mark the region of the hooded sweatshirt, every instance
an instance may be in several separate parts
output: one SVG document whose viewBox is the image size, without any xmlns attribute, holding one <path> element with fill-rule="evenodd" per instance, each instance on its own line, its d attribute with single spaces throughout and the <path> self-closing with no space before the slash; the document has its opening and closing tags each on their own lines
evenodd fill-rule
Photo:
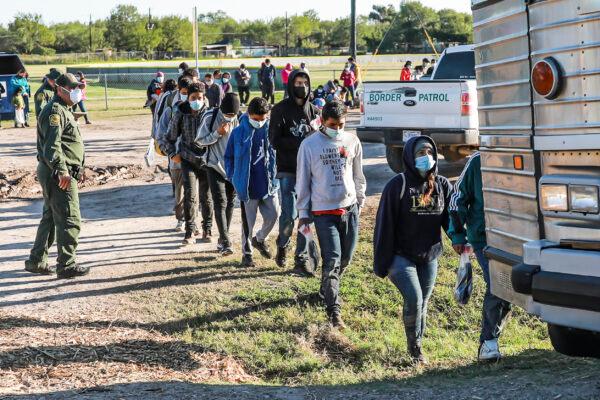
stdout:
<svg viewBox="0 0 600 400">
<path fill-rule="evenodd" d="M 293 70 L 292 65 L 289 63 L 287 63 L 285 68 L 281 70 L 281 75 L 282 81 L 284 85 L 287 85 L 289 78 L 290 75 Z"/>
<path fill-rule="evenodd" d="M 296 171 L 298 150 L 302 141 L 308 136 L 319 128 L 321 124 L 319 109 L 309 102 L 310 92 L 310 77 L 305 73 L 295 69 L 290 75 L 287 87 L 288 98 L 283 100 L 274 106 L 271 112 L 271 117 L 269 131 L 269 135 L 270 141 L 277 153 L 276 157 L 278 174 L 286 174 L 295 175 Z M 306 96 L 302 101 L 301 105 L 297 104 L 293 89 L 294 85 L 294 80 L 297 75 L 302 75 L 308 79 L 308 88 Z"/>
<path fill-rule="evenodd" d="M 434 141 L 428 137 L 423 136 L 409 139 L 404 148 L 403 157 L 405 172 L 391 179 L 386 186 L 382 194 L 376 219 L 374 238 L 374 271 L 377 276 L 386 277 L 395 255 L 399 255 L 419 264 L 431 261 L 439 257 L 442 251 L 442 245 L 441 228 L 447 231 L 449 224 L 448 208 L 452 191 L 452 187 L 447 178 L 437 175 L 438 153 Z M 415 165 L 414 148 L 417 140 L 427 140 L 433 147 L 435 181 L 434 188 L 429 204 L 423 204 L 422 197 L 427 190 L 427 180 L 421 176 Z"/>
<path fill-rule="evenodd" d="M 194 114 L 191 109 L 189 102 L 186 101 L 174 107 L 172 117 L 170 121 L 165 140 L 159 143 L 161 150 L 171 158 L 178 153 L 187 161 L 198 166 L 205 166 L 205 156 L 206 148 L 195 144 L 196 135 L 206 108 L 204 108 Z M 179 149 L 176 147 L 179 139 Z"/>
<path fill-rule="evenodd" d="M 231 131 L 239 125 L 238 116 L 234 117 L 230 122 L 231 130 L 223 135 L 218 134 L 219 127 L 226 122 L 225 117 L 221 110 L 217 108 L 214 108 L 205 112 L 203 116 L 202 121 L 198 130 L 195 142 L 198 146 L 206 146 L 207 149 L 205 155 L 206 163 L 208 167 L 212 168 L 220 174 L 223 178 L 227 178 L 224 156 Z M 212 131 L 210 127 L 213 118 Z M 217 113 L 215 117 L 213 113 Z"/>
</svg>

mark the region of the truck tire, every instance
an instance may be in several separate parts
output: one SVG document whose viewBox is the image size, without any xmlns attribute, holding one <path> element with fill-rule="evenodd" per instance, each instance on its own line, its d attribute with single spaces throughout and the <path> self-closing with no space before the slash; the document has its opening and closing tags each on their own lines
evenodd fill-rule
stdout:
<svg viewBox="0 0 600 400">
<path fill-rule="evenodd" d="M 386 156 L 387 162 L 390 168 L 396 173 L 402 173 L 404 170 L 404 166 L 402 158 L 403 151 L 403 147 L 386 146 Z"/>
<path fill-rule="evenodd" d="M 548 331 L 552 345 L 557 352 L 570 356 L 579 357 L 591 357 L 600 358 L 600 333 L 566 327 L 558 325 L 548 324 Z"/>
</svg>

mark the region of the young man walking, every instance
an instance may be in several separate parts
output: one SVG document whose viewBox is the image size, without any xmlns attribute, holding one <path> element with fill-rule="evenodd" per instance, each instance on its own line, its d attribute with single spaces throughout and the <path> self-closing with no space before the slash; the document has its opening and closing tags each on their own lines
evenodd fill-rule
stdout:
<svg viewBox="0 0 600 400">
<path fill-rule="evenodd" d="M 259 76 L 261 80 L 263 97 L 268 100 L 270 99 L 270 103 L 273 104 L 275 103 L 274 95 L 275 85 L 276 69 L 271 63 L 270 59 L 266 59 L 265 62 L 264 68 L 262 68 Z"/>
<path fill-rule="evenodd" d="M 201 147 L 206 147 L 205 158 L 207 166 L 207 175 L 213 201 L 216 221 L 219 232 L 218 249 L 222 256 L 227 256 L 234 254 L 229 237 L 229 230 L 233 213 L 235 193 L 233 185 L 228 181 L 224 166 L 224 156 L 231 131 L 238 126 L 238 114 L 240 106 L 239 96 L 234 93 L 227 93 L 224 97 L 220 107 L 208 110 L 204 116 L 196 137 L 196 144 Z"/>
<path fill-rule="evenodd" d="M 481 162 L 480 152 L 476 152 L 472 155 L 455 185 L 449 206 L 450 226 L 448 233 L 452 240 L 453 247 L 458 254 L 463 254 L 467 242 L 471 245 L 482 270 L 486 287 L 483 304 L 482 321 L 478 359 L 482 361 L 497 361 L 502 357 L 499 349 L 498 340 L 501 333 L 503 324 L 511 308 L 509 303 L 497 297 L 491 293 L 490 283 L 489 262 L 483 251 L 487 244 L 485 232 L 484 203 L 482 187 Z"/>
<path fill-rule="evenodd" d="M 236 82 L 240 99 L 241 105 L 246 106 L 248 103 L 250 95 L 250 81 L 251 77 L 250 72 L 246 69 L 245 64 L 241 64 L 238 70 L 236 70 L 234 75 Z"/>
<path fill-rule="evenodd" d="M 250 102 L 247 113 L 241 117 L 240 125 L 234 129 L 229 139 L 225 156 L 225 167 L 228 179 L 233 183 L 241 203 L 242 219 L 242 266 L 249 267 L 254 267 L 253 252 L 253 247 L 257 249 L 263 257 L 269 259 L 273 257 L 267 242 L 268 237 L 275 225 L 279 216 L 278 183 L 276 176 L 275 153 L 268 140 L 268 124 L 269 106 L 266 99 L 257 97 Z M 263 220 L 261 229 L 253 236 L 254 227 L 259 211 Z"/>
<path fill-rule="evenodd" d="M 328 317 L 333 327 L 345 328 L 341 315 L 341 306 L 339 294 L 340 280 L 345 270 L 351 262 L 358 238 L 358 218 L 365 199 L 366 181 L 362 168 L 362 146 L 357 136 L 344 130 L 346 119 L 346 107 L 340 101 L 332 101 L 324 106 L 322 113 L 323 126 L 318 131 L 303 141 L 299 148 L 297 174 L 298 209 L 300 216 L 300 229 L 308 229 L 310 222 L 314 220 L 322 257 L 322 274 L 320 295 L 324 298 Z"/>
<path fill-rule="evenodd" d="M 183 178 L 184 196 L 185 234 L 183 245 L 189 245 L 194 243 L 196 237 L 201 235 L 196 223 L 196 219 L 199 201 L 202 214 L 202 242 L 211 242 L 212 214 L 212 203 L 206 170 L 205 154 L 206 148 L 200 147 L 195 143 L 196 135 L 205 110 L 204 95 L 204 86 L 198 82 L 189 86 L 187 100 L 178 105 L 174 110 L 169 126 L 166 137 L 161 149 L 173 162 L 181 164 Z"/>
<path fill-rule="evenodd" d="M 277 250 L 276 261 L 277 265 L 283 268 L 286 264 L 288 249 L 298 214 L 296 206 L 296 171 L 298 150 L 303 140 L 318 129 L 321 125 L 320 112 L 309 100 L 310 92 L 310 79 L 307 73 L 296 70 L 290 74 L 287 89 L 289 97 L 276 104 L 271 113 L 271 119 L 269 127 L 269 140 L 276 152 L 277 176 L 280 180 L 281 192 L 281 215 L 279 219 L 279 235 L 277 239 Z M 314 240 L 308 240 L 300 233 L 297 238 L 294 273 L 307 276 L 312 276 L 318 264 L 318 250 Z"/>
</svg>

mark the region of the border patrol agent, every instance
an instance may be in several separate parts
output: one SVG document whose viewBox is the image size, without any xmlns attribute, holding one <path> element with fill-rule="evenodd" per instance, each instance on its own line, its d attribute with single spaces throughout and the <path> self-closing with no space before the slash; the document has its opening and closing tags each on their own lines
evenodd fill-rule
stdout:
<svg viewBox="0 0 600 400">
<path fill-rule="evenodd" d="M 41 112 L 47 103 L 51 100 L 54 95 L 56 84 L 56 80 L 62 73 L 55 68 L 51 68 L 49 73 L 45 75 L 44 83 L 40 87 L 35 93 L 34 98 L 34 102 L 36 115 L 39 119 Z"/>
<path fill-rule="evenodd" d="M 42 188 L 44 200 L 43 214 L 29 259 L 25 263 L 25 269 L 31 273 L 50 274 L 56 272 L 59 279 L 70 278 L 89 274 L 89 267 L 82 267 L 76 264 L 75 256 L 80 228 L 80 214 L 77 181 L 83 177 L 84 153 L 84 145 L 78 126 L 70 108 L 80 100 L 82 96 L 78 81 L 73 74 L 67 73 L 59 76 L 56 81 L 56 92 L 53 98 L 43 109 L 39 115 L 37 129 L 38 166 L 37 175 Z M 56 268 L 48 266 L 47 260 L 49 248 L 53 243 L 56 236 L 58 255 Z"/>
</svg>

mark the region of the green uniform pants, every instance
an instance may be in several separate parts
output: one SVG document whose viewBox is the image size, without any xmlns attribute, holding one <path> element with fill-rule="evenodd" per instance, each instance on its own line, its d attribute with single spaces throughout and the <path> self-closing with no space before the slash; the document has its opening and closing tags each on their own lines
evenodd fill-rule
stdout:
<svg viewBox="0 0 600 400">
<path fill-rule="evenodd" d="M 56 180 L 52 178 L 52 172 L 44 163 L 39 163 L 37 170 L 38 178 L 42 188 L 44 201 L 42 217 L 37 233 L 34 245 L 31 251 L 30 260 L 43 266 L 47 263 L 48 250 L 52 245 L 56 237 L 58 250 L 57 267 L 66 268 L 75 263 L 75 255 L 81 226 L 77 181 L 73 179 L 67 191 L 60 189 Z"/>
</svg>

